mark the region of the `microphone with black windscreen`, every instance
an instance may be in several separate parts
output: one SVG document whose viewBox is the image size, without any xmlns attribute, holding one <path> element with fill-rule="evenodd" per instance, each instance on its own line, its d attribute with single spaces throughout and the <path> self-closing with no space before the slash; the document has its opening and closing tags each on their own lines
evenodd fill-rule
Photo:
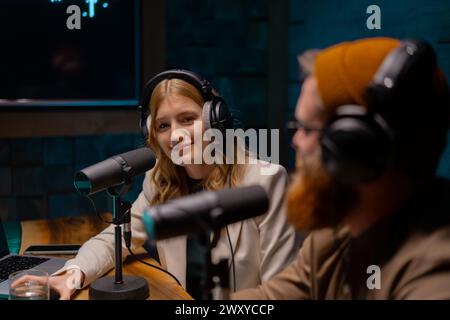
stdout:
<svg viewBox="0 0 450 320">
<path fill-rule="evenodd" d="M 269 205 L 269 200 L 266 192 L 263 187 L 257 185 L 217 191 L 205 191 L 166 202 L 165 204 L 159 205 L 145 209 L 143 217 L 144 225 L 150 240 L 160 240 L 181 235 L 193 233 L 208 230 L 217 230 L 229 224 L 261 215 L 267 212 Z"/>
<path fill-rule="evenodd" d="M 74 184 L 77 191 L 83 195 L 90 195 L 114 186 L 117 186 L 130 181 L 135 176 L 143 174 L 154 167 L 156 160 L 154 153 L 148 147 L 144 147 L 114 156 L 77 172 L 75 175 Z"/>
</svg>

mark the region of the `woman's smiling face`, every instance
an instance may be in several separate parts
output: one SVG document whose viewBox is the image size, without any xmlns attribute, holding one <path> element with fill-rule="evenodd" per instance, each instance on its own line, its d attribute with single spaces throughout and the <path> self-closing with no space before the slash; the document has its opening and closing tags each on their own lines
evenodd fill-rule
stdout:
<svg viewBox="0 0 450 320">
<path fill-rule="evenodd" d="M 200 123 L 203 134 L 204 128 L 202 121 L 202 108 L 193 100 L 187 97 L 176 95 L 167 95 L 161 102 L 157 109 L 155 121 L 155 127 L 156 139 L 161 148 L 166 156 L 172 159 L 171 155 L 173 151 L 182 158 L 184 162 L 194 163 L 194 122 Z M 200 152 L 202 152 L 203 146 L 197 146 Z"/>
</svg>

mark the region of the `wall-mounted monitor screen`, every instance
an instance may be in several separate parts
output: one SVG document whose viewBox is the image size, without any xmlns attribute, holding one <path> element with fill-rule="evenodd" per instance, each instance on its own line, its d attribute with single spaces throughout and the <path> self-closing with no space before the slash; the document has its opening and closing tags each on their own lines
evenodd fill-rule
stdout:
<svg viewBox="0 0 450 320">
<path fill-rule="evenodd" d="M 137 106 L 140 86 L 140 2 L 135 0 L 0 0 L 0 107 L 16 108 L 27 107 L 92 107 Z"/>
</svg>

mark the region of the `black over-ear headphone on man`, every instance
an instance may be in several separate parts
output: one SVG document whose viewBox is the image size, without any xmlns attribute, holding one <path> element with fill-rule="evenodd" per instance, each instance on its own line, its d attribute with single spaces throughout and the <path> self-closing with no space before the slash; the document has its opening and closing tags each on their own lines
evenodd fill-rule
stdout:
<svg viewBox="0 0 450 320">
<path fill-rule="evenodd" d="M 147 141 L 149 133 L 148 130 L 150 122 L 150 116 L 149 103 L 154 89 L 160 82 L 166 79 L 178 79 L 183 80 L 195 87 L 202 95 L 204 102 L 202 116 L 206 130 L 212 128 L 221 130 L 224 134 L 226 129 L 231 128 L 233 123 L 233 117 L 228 108 L 224 100 L 220 97 L 214 94 L 210 83 L 195 73 L 187 70 L 175 69 L 164 71 L 155 76 L 146 83 L 143 90 L 140 103 L 141 117 L 140 121 L 141 133 L 145 143 Z"/>
<path fill-rule="evenodd" d="M 405 120 L 400 109 L 406 104 L 413 103 L 418 93 L 423 95 L 426 88 L 431 87 L 432 79 L 437 67 L 435 52 L 429 44 L 423 41 L 405 40 L 402 45 L 395 49 L 386 57 L 374 76 L 372 82 L 367 91 L 371 112 L 361 105 L 344 105 L 339 107 L 334 115 L 327 124 L 321 135 L 322 160 L 326 169 L 337 181 L 347 184 L 358 184 L 368 182 L 380 177 L 387 167 L 393 162 L 395 155 L 396 130 Z"/>
</svg>

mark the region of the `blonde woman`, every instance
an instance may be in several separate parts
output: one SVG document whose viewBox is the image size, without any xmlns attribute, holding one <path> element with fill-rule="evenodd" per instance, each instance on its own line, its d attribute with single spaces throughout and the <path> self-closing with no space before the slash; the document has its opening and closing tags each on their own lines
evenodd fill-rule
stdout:
<svg viewBox="0 0 450 320">
<path fill-rule="evenodd" d="M 149 145 L 156 154 L 158 159 L 154 168 L 146 173 L 142 191 L 132 206 L 132 249 L 141 247 L 147 239 L 142 220 L 143 211 L 147 207 L 163 203 L 168 200 L 203 190 L 217 190 L 225 188 L 258 184 L 264 187 L 270 197 L 270 208 L 265 215 L 230 225 L 221 231 L 219 240 L 212 253 L 213 261 L 225 257 L 230 263 L 230 273 L 231 289 L 237 290 L 254 287 L 267 280 L 279 272 L 291 261 L 297 250 L 294 231 L 287 223 L 283 198 L 287 184 L 287 175 L 283 166 L 271 165 L 271 175 L 265 175 L 261 173 L 268 163 L 257 161 L 233 142 L 234 158 L 243 152 L 247 162 L 239 164 L 221 161 L 211 164 L 193 162 L 196 152 L 205 150 L 206 144 L 188 138 L 193 137 L 195 124 L 200 124 L 202 132 L 210 128 L 222 131 L 230 126 L 231 117 L 224 102 L 212 89 L 209 83 L 190 71 L 180 70 L 169 70 L 155 76 L 145 87 L 142 104 L 145 108 L 143 116 L 143 130 Z M 60 299 L 69 299 L 75 290 L 67 287 L 68 277 L 79 288 L 85 287 L 114 267 L 114 231 L 112 225 L 84 244 L 75 258 L 68 261 L 65 266 L 51 277 L 50 284 L 60 295 Z M 198 243 L 195 236 L 182 236 L 157 242 L 156 247 L 162 266 L 178 278 L 184 288 L 196 298 L 199 294 Z M 175 153 L 184 160 L 182 164 L 177 164 L 172 160 Z M 184 133 L 177 136 L 176 131 Z M 125 257 L 127 253 L 125 248 L 123 252 Z"/>
</svg>

